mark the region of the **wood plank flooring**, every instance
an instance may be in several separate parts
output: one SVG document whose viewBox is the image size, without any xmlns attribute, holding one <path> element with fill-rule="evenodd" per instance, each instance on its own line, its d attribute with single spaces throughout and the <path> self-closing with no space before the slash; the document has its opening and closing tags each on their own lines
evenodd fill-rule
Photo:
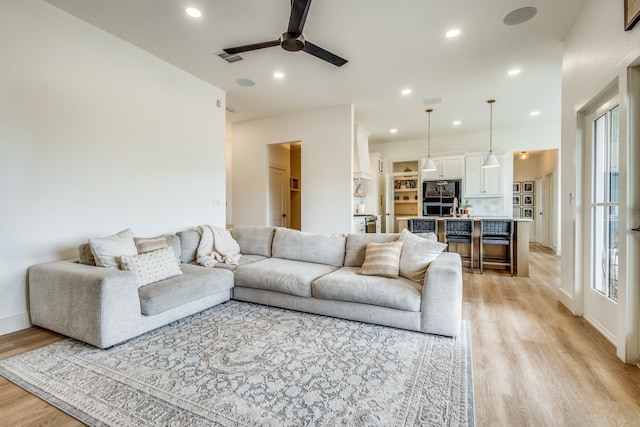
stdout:
<svg viewBox="0 0 640 427">
<path fill-rule="evenodd" d="M 614 347 L 582 319 L 572 316 L 557 300 L 555 289 L 560 279 L 560 260 L 549 251 L 532 244 L 530 256 L 530 278 L 513 278 L 500 272 L 487 271 L 482 275 L 465 272 L 463 318 L 470 320 L 472 337 L 476 426 L 640 426 L 640 368 L 622 363 L 616 356 Z M 27 392 L 0 377 L 0 426 L 77 426 L 82 424 Z M 59 335 L 37 328 L 0 336 L 0 360 L 61 339 Z"/>
</svg>

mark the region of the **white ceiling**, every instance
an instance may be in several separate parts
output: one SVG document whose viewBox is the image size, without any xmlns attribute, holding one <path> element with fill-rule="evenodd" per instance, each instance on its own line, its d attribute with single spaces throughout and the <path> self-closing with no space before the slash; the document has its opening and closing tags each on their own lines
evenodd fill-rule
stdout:
<svg viewBox="0 0 640 427">
<path fill-rule="evenodd" d="M 525 128 L 542 125 L 559 126 L 560 112 L 562 41 L 586 0 L 317 0 L 312 3 L 303 33 L 306 39 L 348 60 L 341 69 L 303 52 L 290 53 L 276 47 L 240 54 L 245 60 L 230 64 L 216 56 L 223 48 L 276 39 L 286 30 L 289 18 L 290 0 L 46 0 L 52 4 L 145 50 L 227 91 L 227 107 L 236 111 L 228 113 L 228 121 L 236 122 L 341 104 L 355 104 L 356 121 L 371 132 L 370 142 L 377 142 L 423 138 L 426 134 L 425 98 L 441 97 L 442 102 L 432 106 L 432 136 L 473 132 L 488 128 L 488 98 L 494 98 L 494 128 Z M 503 18 L 510 12 L 523 6 L 535 6 L 539 11 L 531 21 L 515 26 L 503 25 Z M 187 6 L 199 7 L 203 15 L 196 20 L 183 12 Z M 249 78 L 257 83 L 252 87 L 242 87 L 234 82 L 239 78 Z M 458 27 L 462 32 L 458 38 L 446 39 L 445 32 Z M 274 71 L 283 71 L 287 76 L 280 81 L 272 77 Z M 521 73 L 514 77 L 507 76 L 507 70 L 520 67 Z M 407 87 L 413 90 L 410 96 L 401 96 L 400 91 Z M 538 117 L 529 116 L 534 109 L 542 112 Z M 389 128 L 398 128 L 398 133 L 390 135 Z M 463 121 L 460 126 L 452 126 L 454 120 Z"/>
</svg>

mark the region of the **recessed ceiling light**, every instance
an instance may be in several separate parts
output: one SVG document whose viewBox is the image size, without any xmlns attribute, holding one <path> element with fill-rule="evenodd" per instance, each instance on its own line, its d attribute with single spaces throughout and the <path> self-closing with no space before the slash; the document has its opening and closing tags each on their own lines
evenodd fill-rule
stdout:
<svg viewBox="0 0 640 427">
<path fill-rule="evenodd" d="M 285 77 L 285 74 L 281 72 L 274 72 L 273 76 L 277 79 L 281 79 Z"/>
<path fill-rule="evenodd" d="M 406 88 L 401 91 L 401 94 L 406 96 L 407 95 L 411 94 L 412 92 L 412 90 L 408 88 Z"/>
<path fill-rule="evenodd" d="M 185 11 L 189 16 L 199 18 L 197 17 L 201 17 L 202 14 L 200 10 L 192 7 L 188 7 Z"/>
<path fill-rule="evenodd" d="M 461 121 L 457 120 L 452 123 L 454 126 L 459 126 L 461 123 Z"/>
<path fill-rule="evenodd" d="M 390 129 L 390 133 L 397 133 L 398 131 L 399 130 L 395 128 L 391 128 L 393 129 Z"/>
<path fill-rule="evenodd" d="M 255 83 L 253 80 L 246 78 L 239 78 L 235 80 L 236 84 L 237 84 L 244 87 L 250 87 L 255 85 Z"/>
<path fill-rule="evenodd" d="M 446 37 L 449 38 L 453 38 L 458 36 L 462 32 L 458 29 L 452 29 L 446 32 Z"/>
<path fill-rule="evenodd" d="M 507 74 L 510 76 L 514 76 L 519 74 L 522 71 L 519 69 L 511 69 L 513 70 L 509 70 Z"/>
<path fill-rule="evenodd" d="M 533 111 L 529 114 L 532 116 L 536 116 L 540 115 L 540 111 Z"/>
</svg>

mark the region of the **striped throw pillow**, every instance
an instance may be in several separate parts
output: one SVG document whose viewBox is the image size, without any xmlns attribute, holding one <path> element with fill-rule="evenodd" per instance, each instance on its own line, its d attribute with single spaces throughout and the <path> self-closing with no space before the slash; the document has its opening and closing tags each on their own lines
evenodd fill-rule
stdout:
<svg viewBox="0 0 640 427">
<path fill-rule="evenodd" d="M 134 241 L 139 254 L 147 253 L 161 249 L 168 248 L 168 243 L 166 237 L 163 235 L 151 238 L 145 238 L 135 237 Z"/>
<path fill-rule="evenodd" d="M 387 243 L 369 243 L 366 248 L 365 259 L 358 274 L 379 276 L 391 278 L 397 278 L 399 273 L 399 266 L 400 256 L 402 251 L 403 241 L 395 241 Z"/>
</svg>

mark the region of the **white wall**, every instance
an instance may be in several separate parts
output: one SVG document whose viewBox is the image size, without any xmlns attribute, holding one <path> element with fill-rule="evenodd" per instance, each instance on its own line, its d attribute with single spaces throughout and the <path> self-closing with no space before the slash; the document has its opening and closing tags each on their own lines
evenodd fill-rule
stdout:
<svg viewBox="0 0 640 427">
<path fill-rule="evenodd" d="M 627 120 L 628 108 L 627 97 L 628 79 L 627 68 L 640 58 L 640 26 L 629 32 L 623 30 L 623 1 L 588 0 L 565 41 L 563 59 L 561 189 L 561 206 L 562 272 L 560 298 L 563 303 L 576 314 L 582 314 L 582 278 L 578 275 L 583 266 L 580 252 L 582 227 L 579 212 L 582 202 L 582 176 L 578 166 L 581 161 L 581 139 L 580 110 L 584 109 L 608 87 L 613 84 L 621 95 L 620 104 L 621 132 L 621 159 L 626 161 L 627 139 Z M 619 307 L 625 315 L 627 308 L 637 305 L 637 280 L 633 279 L 628 283 L 634 285 L 630 288 L 626 288 L 626 281 L 632 276 L 637 260 L 627 260 L 627 248 L 622 245 L 619 255 L 620 269 Z M 638 214 L 630 203 L 627 210 L 621 215 L 619 225 L 622 230 L 634 226 L 627 221 Z M 629 324 L 630 319 L 622 318 L 619 324 L 618 336 L 623 340 L 632 332 L 624 328 L 632 323 L 637 329 L 637 319 Z M 628 195 L 626 191 L 626 165 L 621 170 L 621 205 L 626 205 Z M 618 355 L 625 360 L 629 359 L 624 354 L 624 345 L 618 345 Z M 576 195 L 576 203 L 571 203 L 570 194 Z M 631 289 L 636 295 L 626 295 Z M 629 241 L 638 237 L 629 235 Z"/>
<path fill-rule="evenodd" d="M 224 92 L 131 45 L 40 0 L 3 0 L 0 4 L 0 181 L 0 293 L 0 334 L 28 327 L 26 278 L 28 267 L 35 263 L 77 256 L 77 246 L 91 236 L 108 235 L 130 226 L 138 236 L 151 236 L 205 223 L 225 225 L 225 110 L 216 106 L 217 99 L 224 103 Z"/>
<path fill-rule="evenodd" d="M 265 225 L 267 221 L 268 175 L 268 144 L 301 141 L 302 150 L 300 186 L 302 190 L 301 214 L 303 231 L 348 233 L 351 229 L 352 211 L 353 137 L 354 133 L 353 106 L 344 105 L 282 116 L 233 124 L 233 151 L 232 155 L 233 185 L 233 223 L 237 225 Z"/>
<path fill-rule="evenodd" d="M 560 129 L 558 121 L 558 126 L 533 126 L 529 128 L 513 129 L 493 129 L 493 148 L 496 153 L 501 153 L 537 150 L 556 149 L 560 148 Z M 487 127 L 487 131 L 461 134 L 438 136 L 431 135 L 431 157 L 439 157 L 443 155 L 470 152 L 487 152 L 489 148 L 489 132 Z M 380 143 L 370 143 L 370 152 L 380 152 L 385 159 L 394 158 L 418 158 L 427 156 L 426 134 L 424 139 L 410 140 L 402 140 Z"/>
</svg>

